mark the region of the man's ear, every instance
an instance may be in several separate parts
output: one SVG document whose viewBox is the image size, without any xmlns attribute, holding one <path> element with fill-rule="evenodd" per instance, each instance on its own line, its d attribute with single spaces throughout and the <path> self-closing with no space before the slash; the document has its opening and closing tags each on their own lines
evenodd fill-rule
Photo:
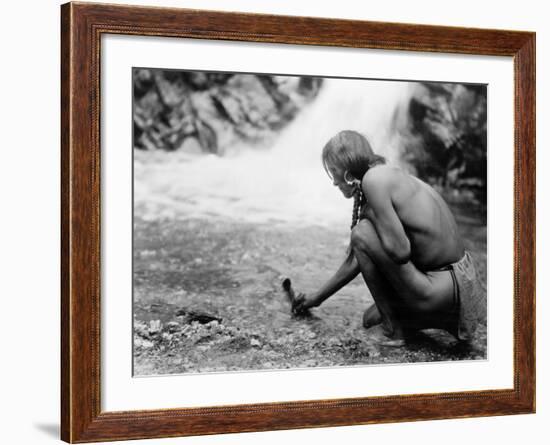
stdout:
<svg viewBox="0 0 550 445">
<path fill-rule="evenodd" d="M 357 180 L 357 179 L 353 177 L 354 176 L 350 174 L 348 170 L 347 169 L 344 173 L 343 178 L 346 183 L 348 186 L 352 186 Z"/>
</svg>

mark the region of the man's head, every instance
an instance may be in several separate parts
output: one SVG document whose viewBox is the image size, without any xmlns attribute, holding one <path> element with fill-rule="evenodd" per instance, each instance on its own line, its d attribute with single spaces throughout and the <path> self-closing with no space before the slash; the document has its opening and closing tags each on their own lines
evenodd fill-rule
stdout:
<svg viewBox="0 0 550 445">
<path fill-rule="evenodd" d="M 322 153 L 322 160 L 324 168 L 333 181 L 333 184 L 338 187 L 346 198 L 353 197 L 354 187 L 350 184 L 354 181 L 361 181 L 367 170 L 373 165 L 380 163 L 384 163 L 385 159 L 381 156 L 376 155 L 366 137 L 355 131 L 349 130 L 345 130 L 340 132 L 331 138 L 324 147 Z"/>
</svg>

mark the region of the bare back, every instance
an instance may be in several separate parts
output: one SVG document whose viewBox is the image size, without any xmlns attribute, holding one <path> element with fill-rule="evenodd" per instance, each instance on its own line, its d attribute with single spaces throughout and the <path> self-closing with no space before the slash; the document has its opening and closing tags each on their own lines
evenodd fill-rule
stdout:
<svg viewBox="0 0 550 445">
<path fill-rule="evenodd" d="M 462 257 L 464 249 L 454 216 L 442 197 L 429 185 L 417 178 L 397 168 L 385 165 L 381 165 L 369 170 L 366 175 L 372 175 L 371 180 L 389 183 L 393 184 L 391 196 L 394 209 L 410 242 L 411 260 L 418 269 L 427 271 L 441 267 L 457 261 Z M 369 215 L 367 207 L 367 217 L 372 218 L 373 214 Z"/>
</svg>

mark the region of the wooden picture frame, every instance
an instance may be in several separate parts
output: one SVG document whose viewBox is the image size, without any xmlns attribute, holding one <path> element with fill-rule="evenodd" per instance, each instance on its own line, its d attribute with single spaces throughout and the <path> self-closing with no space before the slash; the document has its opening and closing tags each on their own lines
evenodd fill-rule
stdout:
<svg viewBox="0 0 550 445">
<path fill-rule="evenodd" d="M 62 235 L 61 252 L 61 438 L 70 443 L 315 427 L 528 413 L 535 412 L 535 33 L 525 32 L 282 16 L 82 3 L 68 3 L 61 6 L 61 172 L 61 231 Z M 243 41 L 485 55 L 512 56 L 514 61 L 515 115 L 514 237 L 514 389 L 272 403 L 124 412 L 102 412 L 100 401 L 100 305 L 100 111 L 100 39 L 103 34 L 118 34 Z"/>
</svg>

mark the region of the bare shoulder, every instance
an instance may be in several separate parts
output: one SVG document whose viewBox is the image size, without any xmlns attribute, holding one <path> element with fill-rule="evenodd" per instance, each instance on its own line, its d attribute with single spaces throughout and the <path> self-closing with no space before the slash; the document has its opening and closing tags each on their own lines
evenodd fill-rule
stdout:
<svg viewBox="0 0 550 445">
<path fill-rule="evenodd" d="M 402 170 L 396 167 L 388 165 L 380 165 L 373 168 L 369 169 L 365 174 L 362 180 L 362 187 L 365 192 L 374 190 L 382 192 L 385 191 L 394 191 L 404 187 L 410 188 L 411 178 L 409 174 Z"/>
</svg>

